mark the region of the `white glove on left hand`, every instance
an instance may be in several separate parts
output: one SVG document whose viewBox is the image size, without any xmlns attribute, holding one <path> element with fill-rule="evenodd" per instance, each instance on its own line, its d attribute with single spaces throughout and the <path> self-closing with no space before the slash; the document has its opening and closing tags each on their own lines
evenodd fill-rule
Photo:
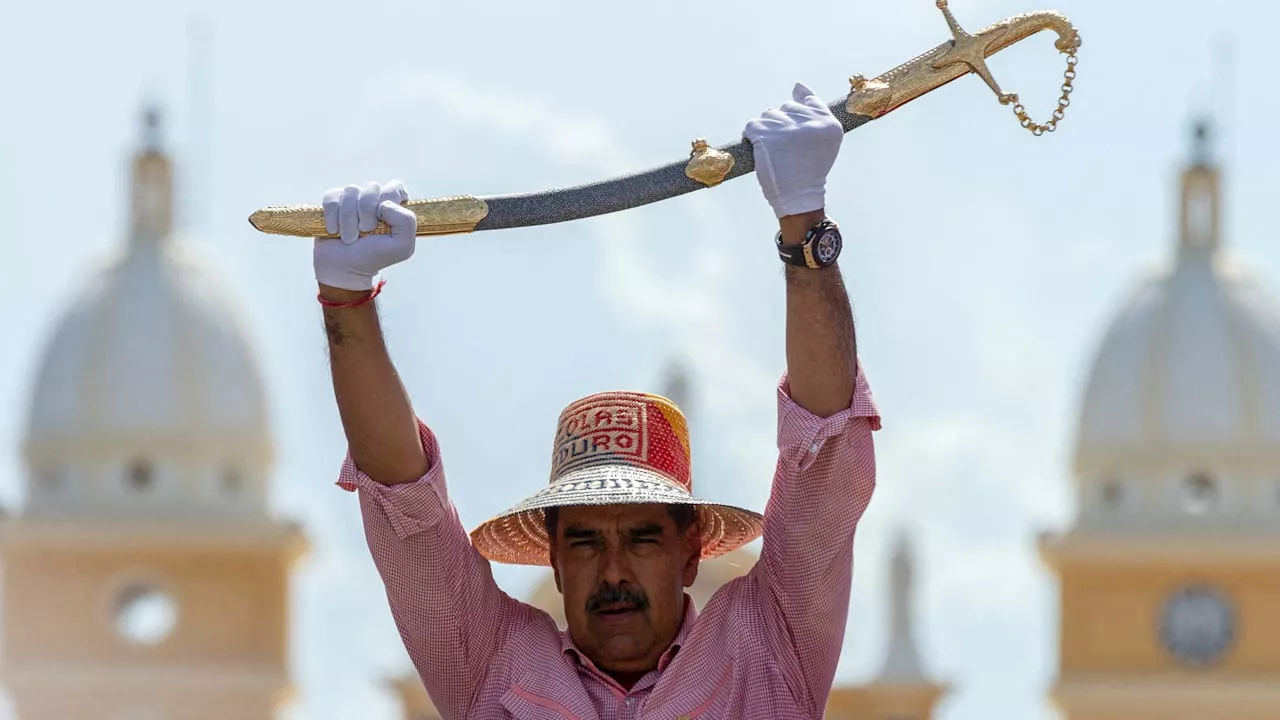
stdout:
<svg viewBox="0 0 1280 720">
<path fill-rule="evenodd" d="M 782 104 L 780 108 L 767 110 L 760 116 L 748 122 L 743 134 L 752 144 L 757 178 L 764 194 L 778 218 L 816 211 L 825 208 L 825 186 L 827 177 L 838 155 L 844 134 L 843 128 L 824 102 L 803 84 L 797 83 L 793 90 L 793 100 Z"/>
<path fill-rule="evenodd" d="M 406 260 L 413 255 L 416 245 L 416 214 L 401 204 L 409 198 L 403 183 L 393 181 L 384 185 L 372 182 L 361 186 L 351 185 L 326 191 L 322 203 L 327 232 L 341 237 L 330 239 L 318 238 L 314 239 L 313 262 L 317 282 L 328 286 L 355 291 L 371 290 L 373 286 L 373 277 L 387 267 Z M 375 229 L 380 219 L 391 227 L 391 233 L 360 235 Z"/>
</svg>

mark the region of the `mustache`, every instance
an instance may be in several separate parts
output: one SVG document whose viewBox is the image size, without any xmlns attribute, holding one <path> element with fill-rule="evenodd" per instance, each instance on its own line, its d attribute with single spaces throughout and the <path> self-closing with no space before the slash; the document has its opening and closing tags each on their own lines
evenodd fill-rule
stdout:
<svg viewBox="0 0 1280 720">
<path fill-rule="evenodd" d="M 629 585 L 612 585 L 606 584 L 586 601 L 586 609 L 588 613 L 594 613 L 604 607 L 617 603 L 625 603 L 633 605 L 640 611 L 648 610 L 649 600 L 643 590 Z"/>
</svg>

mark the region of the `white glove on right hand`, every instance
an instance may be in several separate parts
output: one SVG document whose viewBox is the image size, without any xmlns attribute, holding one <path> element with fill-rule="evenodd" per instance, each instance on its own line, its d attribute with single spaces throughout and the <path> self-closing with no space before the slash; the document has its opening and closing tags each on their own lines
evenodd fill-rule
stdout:
<svg viewBox="0 0 1280 720">
<path fill-rule="evenodd" d="M 743 134 L 752 144 L 757 178 L 764 194 L 778 218 L 821 210 L 825 207 L 825 190 L 827 177 L 838 155 L 844 135 L 843 129 L 826 104 L 801 83 L 793 87 L 792 101 L 784 103 L 779 108 L 767 110 L 747 123 Z"/>
<path fill-rule="evenodd" d="M 313 261 L 316 278 L 319 283 L 332 287 L 356 291 L 372 290 L 374 277 L 384 269 L 411 257 L 416 247 L 416 214 L 402 205 L 409 197 L 404 185 L 397 180 L 383 185 L 374 182 L 332 189 L 324 194 L 322 203 L 327 232 L 341 238 L 314 240 Z M 393 231 L 389 234 L 360 235 L 374 230 L 379 220 L 386 222 Z"/>
</svg>

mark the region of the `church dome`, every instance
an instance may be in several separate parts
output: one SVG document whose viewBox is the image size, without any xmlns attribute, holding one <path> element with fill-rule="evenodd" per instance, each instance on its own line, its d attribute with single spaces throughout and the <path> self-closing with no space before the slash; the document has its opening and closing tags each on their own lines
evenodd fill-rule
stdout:
<svg viewBox="0 0 1280 720">
<path fill-rule="evenodd" d="M 1233 263 L 1221 247 L 1220 174 L 1208 157 L 1205 127 L 1199 127 L 1197 156 L 1183 174 L 1178 247 L 1170 264 L 1137 283 L 1103 340 L 1094 362 L 1082 405 L 1074 469 L 1082 486 L 1082 518 L 1122 517 L 1131 525 L 1135 515 L 1151 518 L 1238 518 L 1264 508 L 1274 511 L 1280 500 L 1280 310 L 1259 282 Z"/>
<path fill-rule="evenodd" d="M 131 232 L 126 246 L 100 270 L 63 316 L 41 360 L 29 411 L 24 453 L 29 472 L 28 514 L 69 515 L 106 512 L 175 515 L 264 513 L 266 477 L 272 460 L 263 384 L 232 304 L 188 249 L 176 243 L 173 236 L 173 176 L 171 163 L 157 143 L 157 115 L 148 113 L 148 140 L 133 161 Z"/>
</svg>

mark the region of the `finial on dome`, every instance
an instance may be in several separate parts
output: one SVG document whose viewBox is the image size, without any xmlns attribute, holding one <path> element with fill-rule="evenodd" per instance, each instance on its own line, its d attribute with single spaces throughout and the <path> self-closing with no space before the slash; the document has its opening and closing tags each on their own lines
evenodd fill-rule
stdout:
<svg viewBox="0 0 1280 720">
<path fill-rule="evenodd" d="M 152 151 L 159 152 L 162 146 L 161 121 L 161 112 L 156 105 L 148 105 L 143 112 L 143 140 L 142 144 L 145 149 Z"/>
<path fill-rule="evenodd" d="M 1212 158 L 1212 128 L 1210 120 L 1204 117 L 1193 124 L 1193 136 L 1194 140 L 1192 158 L 1194 164 L 1202 166 L 1210 165 Z"/>
<path fill-rule="evenodd" d="M 170 160 L 164 152 L 161 130 L 161 112 L 157 106 L 149 105 L 143 110 L 142 147 L 135 157 L 132 184 L 131 241 L 134 247 L 152 247 L 168 238 L 173 230 L 173 180 Z"/>
<path fill-rule="evenodd" d="M 1182 173 L 1180 213 L 1180 233 L 1179 244 L 1181 248 L 1200 248 L 1215 252 L 1220 244 L 1221 206 L 1219 172 L 1212 156 L 1212 124 L 1208 118 L 1202 118 L 1193 124 L 1193 145 L 1190 165 Z"/>
</svg>

